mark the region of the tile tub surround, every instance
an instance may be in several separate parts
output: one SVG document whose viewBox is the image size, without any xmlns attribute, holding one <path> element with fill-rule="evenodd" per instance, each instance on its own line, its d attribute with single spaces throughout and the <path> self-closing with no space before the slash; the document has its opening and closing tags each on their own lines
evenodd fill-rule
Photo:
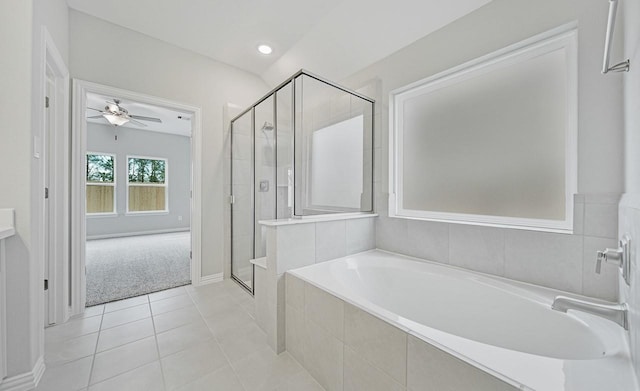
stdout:
<svg viewBox="0 0 640 391">
<path fill-rule="evenodd" d="M 369 250 L 375 248 L 375 222 L 376 214 L 337 214 L 308 218 L 264 221 L 260 223 L 266 227 L 266 250 L 267 256 L 266 269 L 256 268 L 255 308 L 257 323 L 266 334 L 268 343 L 277 353 L 285 350 L 285 303 L 284 299 L 285 285 L 284 273 L 289 270 Z"/>
<path fill-rule="evenodd" d="M 579 194 L 574 196 L 574 234 L 564 234 L 492 227 L 395 218 L 390 218 L 382 215 L 376 222 L 376 248 L 495 275 L 610 301 L 618 301 L 618 285 L 616 269 L 610 265 L 603 266 L 601 274 L 595 274 L 596 251 L 609 247 L 616 247 L 618 234 L 617 225 L 618 194 Z"/>
<path fill-rule="evenodd" d="M 357 390 L 378 391 L 399 390 L 439 390 L 510 391 L 518 389 L 466 363 L 406 332 L 292 275 L 287 273 L 286 309 L 287 323 L 286 347 L 288 352 L 305 367 L 314 378 L 328 391 Z"/>
<path fill-rule="evenodd" d="M 253 299 L 235 282 L 227 280 L 199 287 L 188 286 L 88 308 L 82 317 L 45 330 L 45 351 L 46 371 L 36 391 L 161 391 L 181 390 L 270 391 L 282 390 L 323 391 L 321 387 L 304 368 L 287 353 L 276 355 L 266 343 L 264 334 L 257 326 L 253 318 Z"/>
<path fill-rule="evenodd" d="M 612 322 L 586 314 L 577 313 L 566 315 L 551 310 L 550 305 L 558 291 L 493 277 L 474 275 L 469 272 L 432 263 L 426 264 L 377 250 L 295 270 L 286 273 L 286 349 L 328 390 L 376 389 L 439 390 L 595 390 L 609 389 L 630 390 L 637 389 L 624 330 Z M 438 296 L 427 288 L 435 282 L 435 289 L 448 296 L 447 287 L 437 285 L 436 280 L 451 280 L 463 300 L 465 292 L 476 298 L 494 297 L 487 305 L 469 299 L 472 306 L 449 320 L 430 319 L 428 314 L 443 312 L 458 299 L 452 297 L 440 306 L 426 299 L 412 305 L 407 295 L 426 298 Z M 538 335 L 530 334 L 529 343 L 511 331 L 507 316 L 516 316 L 521 320 L 542 316 L 547 317 L 551 328 L 522 325 L 529 333 L 540 328 Z M 408 287 L 399 295 L 376 295 L 390 285 Z M 555 343 L 566 338 L 565 334 L 574 336 L 573 340 L 599 338 L 602 345 L 579 342 Z M 487 312 L 472 316 L 478 321 L 473 325 L 463 321 L 474 308 L 484 308 Z M 425 272 L 425 285 L 421 285 L 411 278 Z M 496 321 L 505 326 L 499 334 L 492 331 Z M 389 267 L 400 271 L 387 281 Z M 430 312 L 419 313 L 425 305 L 434 305 Z M 369 281 L 386 281 L 379 286 L 369 286 Z M 517 308 L 528 308 L 531 312 L 515 313 Z M 446 332 L 449 327 L 456 329 L 459 336 Z M 510 308 L 509 312 L 494 312 L 498 308 Z M 426 320 L 426 324 L 415 323 L 420 317 Z M 565 330 L 560 335 L 549 330 Z"/>
</svg>

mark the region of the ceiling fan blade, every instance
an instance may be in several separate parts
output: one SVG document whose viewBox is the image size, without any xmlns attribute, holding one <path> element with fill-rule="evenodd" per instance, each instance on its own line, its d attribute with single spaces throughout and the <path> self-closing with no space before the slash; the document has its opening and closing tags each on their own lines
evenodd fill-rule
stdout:
<svg viewBox="0 0 640 391">
<path fill-rule="evenodd" d="M 119 100 L 115 100 L 111 101 L 109 100 L 104 101 L 108 104 L 110 104 L 114 105 L 119 106 L 119 102 L 120 102 Z"/>
<path fill-rule="evenodd" d="M 87 119 L 91 119 L 104 118 L 102 115 L 99 115 L 95 116 L 87 117 Z"/>
<path fill-rule="evenodd" d="M 162 120 L 158 118 L 142 116 L 134 115 L 129 114 L 129 117 L 134 119 L 148 121 L 153 122 L 162 123 Z"/>
<path fill-rule="evenodd" d="M 87 109 L 94 110 L 94 111 L 103 112 L 103 110 L 98 109 L 90 107 L 87 107 Z"/>
<path fill-rule="evenodd" d="M 139 126 L 148 127 L 148 125 L 134 119 L 129 116 L 129 121 L 134 124 Z"/>
</svg>

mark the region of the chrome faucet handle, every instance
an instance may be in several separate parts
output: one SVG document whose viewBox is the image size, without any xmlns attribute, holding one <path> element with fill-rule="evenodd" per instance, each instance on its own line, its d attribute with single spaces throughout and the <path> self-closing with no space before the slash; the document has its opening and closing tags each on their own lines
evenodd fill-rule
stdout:
<svg viewBox="0 0 640 391">
<path fill-rule="evenodd" d="M 603 259 L 605 259 L 605 256 L 603 251 L 597 251 L 597 255 L 596 266 L 595 272 L 598 274 L 601 274 L 601 268 Z"/>
<path fill-rule="evenodd" d="M 624 234 L 619 242 L 619 247 L 615 249 L 607 248 L 603 251 L 597 251 L 596 273 L 600 274 L 602 262 L 614 264 L 620 268 L 622 272 L 622 277 L 628 286 L 630 283 L 630 276 L 631 272 L 630 265 L 631 253 L 630 255 L 631 247 L 630 242 L 632 242 L 628 234 Z"/>
<path fill-rule="evenodd" d="M 624 262 L 623 253 L 623 249 L 624 248 L 620 247 L 616 249 L 607 248 L 603 251 L 597 251 L 596 271 L 597 275 L 601 273 L 601 267 L 602 261 L 613 264 L 620 267 L 622 266 Z"/>
</svg>

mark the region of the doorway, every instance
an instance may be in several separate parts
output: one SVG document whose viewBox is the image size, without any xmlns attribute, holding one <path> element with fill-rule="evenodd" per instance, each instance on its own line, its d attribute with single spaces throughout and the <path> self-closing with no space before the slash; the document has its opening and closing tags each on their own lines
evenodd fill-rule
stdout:
<svg viewBox="0 0 640 391">
<path fill-rule="evenodd" d="M 133 92 L 87 82 L 74 80 L 74 119 L 72 216 L 75 227 L 72 238 L 72 312 L 81 313 L 84 307 L 141 295 L 191 283 L 200 284 L 200 201 L 199 196 L 200 150 L 200 109 L 182 104 Z"/>
<path fill-rule="evenodd" d="M 190 241 L 191 115 L 185 112 L 104 95 L 87 93 L 87 149 L 85 171 L 86 189 L 86 235 L 85 259 L 87 286 L 87 306 L 95 305 L 142 295 L 183 285 L 190 284 Z"/>
</svg>

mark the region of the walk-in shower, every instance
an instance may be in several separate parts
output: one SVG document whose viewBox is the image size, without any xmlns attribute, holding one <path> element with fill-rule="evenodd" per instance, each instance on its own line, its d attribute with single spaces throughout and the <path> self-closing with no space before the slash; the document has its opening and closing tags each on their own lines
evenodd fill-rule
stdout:
<svg viewBox="0 0 640 391">
<path fill-rule="evenodd" d="M 305 71 L 301 70 L 281 84 L 231 121 L 231 267 L 232 277 L 253 293 L 253 266 L 249 261 L 266 256 L 265 239 L 259 220 L 302 218 L 313 215 L 340 213 L 369 212 L 373 211 L 373 130 L 374 100 Z"/>
</svg>

